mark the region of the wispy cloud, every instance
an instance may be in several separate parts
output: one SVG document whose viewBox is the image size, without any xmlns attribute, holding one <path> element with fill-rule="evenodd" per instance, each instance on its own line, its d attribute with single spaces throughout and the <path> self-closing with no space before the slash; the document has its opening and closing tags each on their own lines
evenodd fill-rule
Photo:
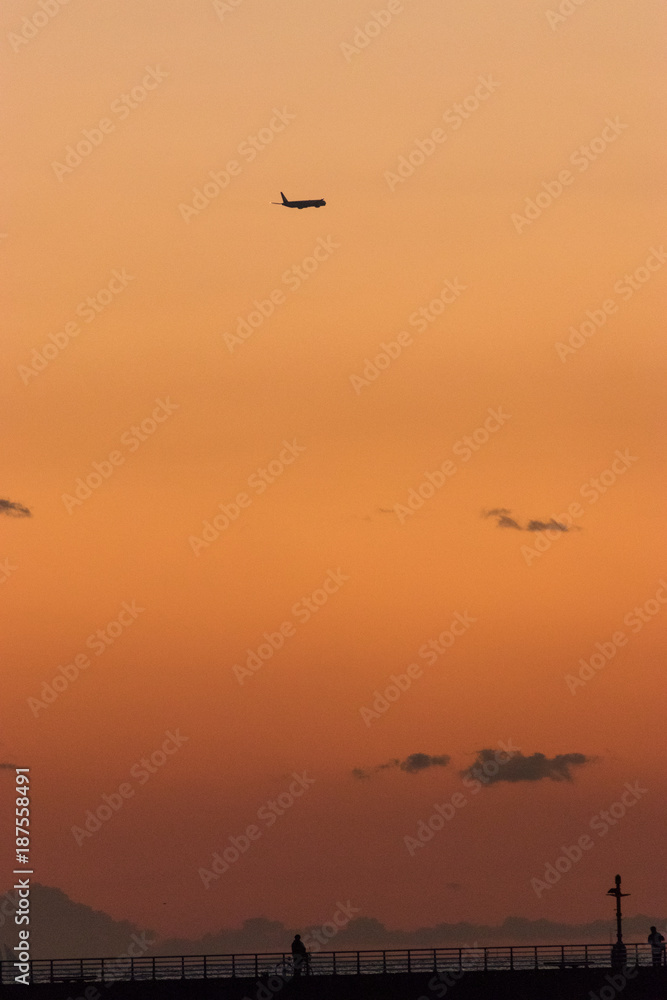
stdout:
<svg viewBox="0 0 667 1000">
<path fill-rule="evenodd" d="M 520 752 L 516 753 L 499 768 L 495 767 L 485 770 L 484 765 L 488 763 L 495 763 L 497 752 L 491 749 L 484 749 L 479 751 L 475 762 L 468 768 L 460 772 L 462 777 L 483 778 L 483 784 L 488 785 L 504 781 L 513 783 L 525 781 L 532 782 L 547 779 L 554 781 L 572 781 L 571 768 L 578 767 L 594 762 L 597 758 L 578 753 L 559 754 L 551 758 L 542 753 L 537 752 L 527 756 Z"/>
<path fill-rule="evenodd" d="M 517 521 L 505 514 L 501 514 L 503 515 L 498 516 L 497 525 L 498 527 L 507 528 L 512 528 L 518 530 L 522 530 L 520 526 Z"/>
<path fill-rule="evenodd" d="M 5 499 L 0 499 L 0 514 L 5 514 L 14 517 L 27 517 L 31 516 L 31 511 L 21 504 Z"/>
<path fill-rule="evenodd" d="M 414 774 L 433 767 L 446 767 L 452 758 L 448 755 L 431 755 L 423 753 L 414 753 L 402 760 L 394 758 L 387 762 L 377 765 L 369 770 L 358 768 L 353 769 L 352 773 L 354 777 L 361 780 L 370 778 L 373 773 L 384 770 L 397 768 L 407 773 Z"/>
<path fill-rule="evenodd" d="M 535 532 L 550 530 L 556 530 L 564 532 L 569 531 L 568 527 L 552 518 L 549 522 L 545 522 L 538 520 L 530 520 L 525 530 Z"/>
<path fill-rule="evenodd" d="M 482 510 L 482 518 L 496 518 L 496 527 L 503 528 L 510 528 L 521 531 L 536 532 L 540 532 L 550 530 L 565 532 L 576 530 L 583 530 L 578 526 L 568 526 L 552 517 L 549 521 L 545 521 L 537 519 L 530 519 L 526 526 L 522 527 L 516 519 L 510 516 L 511 510 L 504 508 L 496 508 L 488 510 Z"/>
</svg>

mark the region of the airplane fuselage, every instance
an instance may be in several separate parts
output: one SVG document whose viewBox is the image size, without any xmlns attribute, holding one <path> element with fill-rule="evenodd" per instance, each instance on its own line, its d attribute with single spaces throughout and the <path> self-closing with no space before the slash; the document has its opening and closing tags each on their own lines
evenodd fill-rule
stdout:
<svg viewBox="0 0 667 1000">
<path fill-rule="evenodd" d="M 273 204 L 282 204 L 283 207 L 302 209 L 310 207 L 321 207 L 326 205 L 325 199 L 309 200 L 289 201 L 281 191 L 282 202 Z"/>
</svg>

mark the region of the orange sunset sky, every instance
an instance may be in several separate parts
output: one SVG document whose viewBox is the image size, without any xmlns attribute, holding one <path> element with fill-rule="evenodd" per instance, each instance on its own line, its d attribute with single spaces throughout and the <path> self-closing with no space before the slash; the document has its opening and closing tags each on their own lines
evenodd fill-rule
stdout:
<svg viewBox="0 0 667 1000">
<path fill-rule="evenodd" d="M 393 928 L 462 921 L 497 924 L 510 914 L 568 923 L 612 916 L 605 893 L 620 870 L 632 912 L 665 914 L 664 658 L 667 575 L 662 514 L 665 350 L 664 7 L 656 0 L 632 4 L 543 0 L 288 0 L 132 0 L 8 0 L 3 9 L 7 197 L 0 243 L 9 301 L 2 365 L 3 458 L 0 496 L 31 511 L 0 510 L 3 626 L 2 762 L 31 768 L 34 878 L 114 917 L 190 938 L 261 915 L 295 927 L 329 920 L 340 899 Z M 1 771 L 3 886 L 14 878 L 12 767 Z M 503 743 L 515 755 L 480 788 L 460 773 Z M 583 835 L 592 843 L 553 886 L 534 883 Z M 451 816 L 418 847 L 418 832 L 454 795 Z M 282 190 L 290 198 L 326 199 L 326 208 L 276 208 Z M 259 832 L 238 859 L 230 847 L 250 825 Z M 86 832 L 105 795 L 118 807 Z M 227 850 L 228 870 L 210 878 L 214 855 Z M 599 815 L 622 801 L 605 830 Z"/>
</svg>

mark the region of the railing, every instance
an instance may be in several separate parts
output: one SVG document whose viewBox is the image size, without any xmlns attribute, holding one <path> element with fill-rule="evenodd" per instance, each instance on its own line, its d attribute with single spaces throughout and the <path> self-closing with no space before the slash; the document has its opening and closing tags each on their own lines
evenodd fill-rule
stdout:
<svg viewBox="0 0 667 1000">
<path fill-rule="evenodd" d="M 552 945 L 344 951 L 314 953 L 302 971 L 307 975 L 363 975 L 409 973 L 434 973 L 450 971 L 549 970 L 568 968 L 611 968 L 611 946 L 606 944 Z M 140 957 L 30 960 L 29 978 L 32 983 L 98 982 L 109 985 L 117 981 L 140 981 L 235 978 L 288 977 L 293 974 L 292 955 L 284 952 L 197 956 L 146 956 Z M 628 966 L 650 966 L 652 962 L 650 945 L 644 943 L 626 944 Z M 19 971 L 14 961 L 0 961 L 0 984 L 12 984 Z"/>
</svg>

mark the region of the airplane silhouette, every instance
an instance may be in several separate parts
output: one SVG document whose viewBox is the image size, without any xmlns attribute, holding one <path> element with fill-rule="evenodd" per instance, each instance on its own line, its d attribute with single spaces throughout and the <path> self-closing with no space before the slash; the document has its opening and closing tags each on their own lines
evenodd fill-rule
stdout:
<svg viewBox="0 0 667 1000">
<path fill-rule="evenodd" d="M 309 207 L 318 207 L 325 206 L 327 202 L 323 199 L 315 200 L 288 201 L 283 192 L 281 192 L 282 202 L 272 202 L 272 204 L 282 205 L 286 207 L 302 209 Z"/>
</svg>

